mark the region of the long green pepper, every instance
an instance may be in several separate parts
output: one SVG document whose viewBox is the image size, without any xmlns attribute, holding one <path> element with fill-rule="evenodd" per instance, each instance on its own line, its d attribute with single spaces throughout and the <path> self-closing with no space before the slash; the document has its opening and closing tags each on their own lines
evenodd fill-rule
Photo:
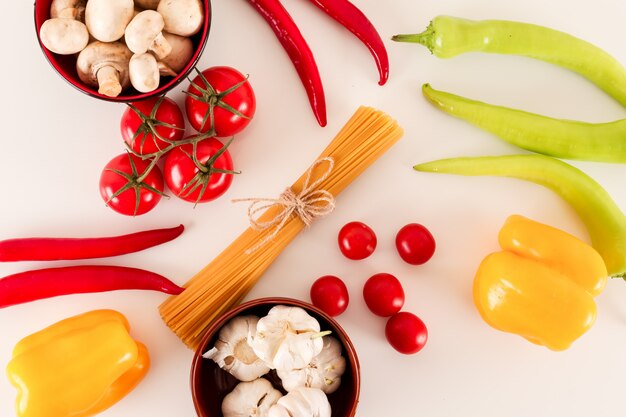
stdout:
<svg viewBox="0 0 626 417">
<path fill-rule="evenodd" d="M 470 176 L 500 176 L 516 178 L 532 182 L 547 187 L 559 195 L 570 204 L 586 225 L 593 246 L 601 255 L 611 276 L 624 278 L 626 274 L 626 217 L 610 196 L 597 182 L 580 170 L 562 161 L 544 155 L 513 155 L 509 156 L 450 158 L 414 165 L 415 170 L 423 172 L 448 173 Z"/>
<path fill-rule="evenodd" d="M 439 109 L 490 132 L 510 143 L 527 150 L 564 159 L 619 163 L 626 163 L 626 119 L 605 123 L 596 124 L 577 121 L 556 119 L 515 109 L 491 105 L 434 89 L 428 84 L 424 84 L 422 88 L 423 95 Z"/>
<path fill-rule="evenodd" d="M 480 52 L 519 55 L 545 61 L 571 70 L 590 80 L 620 103 L 626 107 L 626 69 L 614 58 L 603 50 L 583 40 L 560 31 L 536 25 L 512 21 L 494 20 L 475 21 L 447 16 L 439 16 L 432 20 L 426 31 L 419 34 L 407 34 L 392 36 L 393 41 L 418 43 L 425 46 L 437 57 L 448 58 L 467 52 Z"/>
</svg>

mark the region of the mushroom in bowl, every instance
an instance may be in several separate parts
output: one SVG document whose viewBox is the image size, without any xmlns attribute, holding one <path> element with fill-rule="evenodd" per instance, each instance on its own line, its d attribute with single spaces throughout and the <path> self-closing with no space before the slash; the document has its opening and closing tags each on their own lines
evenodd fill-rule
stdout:
<svg viewBox="0 0 626 417">
<path fill-rule="evenodd" d="M 171 14 L 176 12 L 184 14 L 186 10 L 192 10 L 194 14 L 188 18 L 195 31 L 183 38 L 166 32 L 167 19 L 155 10 L 161 2 L 151 1 L 134 2 L 130 0 L 35 0 L 35 27 L 42 51 L 51 65 L 63 78 L 80 91 L 98 99 L 120 102 L 131 102 L 162 95 L 185 79 L 198 61 L 205 47 L 211 23 L 211 11 L 210 0 L 183 0 L 169 1 L 172 6 L 166 11 Z M 87 77 L 81 76 L 78 61 L 79 54 L 96 42 L 107 43 L 119 42 L 131 48 L 131 55 L 123 65 L 116 61 L 116 65 L 128 68 L 133 54 L 140 55 L 147 53 L 152 57 L 137 57 L 135 66 L 137 74 L 128 76 L 129 84 L 124 84 L 125 74 L 111 74 L 112 65 L 105 65 L 104 74 L 92 74 Z M 93 78 L 119 78 L 121 88 L 102 88 Z M 137 11 L 134 5 L 145 5 L 150 9 L 146 20 L 146 11 Z M 129 42 L 125 39 L 128 26 L 135 37 Z M 137 39 L 137 31 L 151 40 Z M 157 27 L 145 29 L 147 24 Z M 160 19 L 163 27 L 159 30 Z M 137 22 L 132 22 L 141 15 Z"/>
</svg>

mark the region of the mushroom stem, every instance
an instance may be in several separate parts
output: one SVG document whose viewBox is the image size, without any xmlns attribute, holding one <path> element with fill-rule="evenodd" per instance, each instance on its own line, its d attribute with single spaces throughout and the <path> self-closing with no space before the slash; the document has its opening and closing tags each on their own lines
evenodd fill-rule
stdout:
<svg viewBox="0 0 626 417">
<path fill-rule="evenodd" d="M 152 43 L 149 49 L 154 52 L 158 59 L 162 59 L 166 57 L 170 54 L 172 50 L 171 46 L 165 38 L 161 32 L 155 38 Z"/>
<path fill-rule="evenodd" d="M 158 61 L 157 63 L 160 75 L 163 76 L 170 76 L 174 77 L 179 74 L 175 71 L 169 66 L 165 63 L 161 61 Z"/>
<path fill-rule="evenodd" d="M 84 16 L 85 10 L 86 0 L 53 0 L 51 4 L 50 13 L 50 18 L 67 18 L 74 19 L 79 21 L 84 22 Z"/>
<path fill-rule="evenodd" d="M 98 93 L 111 97 L 116 97 L 122 92 L 122 87 L 120 83 L 119 74 L 118 70 L 112 66 L 102 66 L 97 72 L 97 76 L 99 87 Z"/>
</svg>

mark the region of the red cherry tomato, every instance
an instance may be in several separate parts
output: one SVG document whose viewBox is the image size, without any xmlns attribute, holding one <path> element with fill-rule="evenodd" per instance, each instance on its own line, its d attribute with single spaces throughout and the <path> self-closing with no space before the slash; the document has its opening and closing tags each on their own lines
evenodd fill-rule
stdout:
<svg viewBox="0 0 626 417">
<path fill-rule="evenodd" d="M 338 235 L 338 241 L 339 247 L 344 256 L 353 260 L 359 260 L 369 257 L 374 251 L 377 244 L 377 239 L 373 230 L 363 222 L 350 222 L 343 226 Z"/>
<path fill-rule="evenodd" d="M 165 181 L 172 192 L 183 200 L 196 203 L 214 200 L 226 192 L 232 183 L 232 174 L 223 171 L 232 171 L 233 164 L 230 154 L 219 140 L 212 137 L 198 142 L 196 149 L 196 157 L 200 167 L 193 161 L 193 144 L 188 144 L 180 146 L 172 150 L 166 157 L 164 168 Z M 221 152 L 223 152 L 212 162 L 212 158 Z"/>
<path fill-rule="evenodd" d="M 416 353 L 422 349 L 426 343 L 428 338 L 428 332 L 426 326 L 422 320 L 412 313 L 406 312 L 399 312 L 388 319 L 385 329 L 385 334 L 388 341 L 398 352 L 405 354 L 412 354 Z"/>
<path fill-rule="evenodd" d="M 415 223 L 404 226 L 397 234 L 396 239 L 396 247 L 399 254 L 404 261 L 413 265 L 421 265 L 428 261 L 433 255 L 435 251 L 436 245 L 434 238 L 427 228 L 422 225 Z"/>
<path fill-rule="evenodd" d="M 123 139 L 131 148 L 135 152 L 142 155 L 152 154 L 167 147 L 168 143 L 161 140 L 153 134 L 150 125 L 152 125 L 160 137 L 170 141 L 177 141 L 183 138 L 185 131 L 185 122 L 182 112 L 177 104 L 172 100 L 166 97 L 156 97 L 137 102 L 131 103 L 134 108 L 128 107 L 123 114 L 120 124 L 121 132 Z"/>
<path fill-rule="evenodd" d="M 234 135 L 242 131 L 250 122 L 256 110 L 256 101 L 253 89 L 245 76 L 234 68 L 220 66 L 207 69 L 193 79 L 189 87 L 185 101 L 185 107 L 188 120 L 194 129 L 203 133 L 208 132 L 213 126 L 216 137 L 226 137 Z M 213 112 L 214 125 L 211 126 L 210 112 Z"/>
<path fill-rule="evenodd" d="M 385 273 L 379 273 L 369 278 L 366 282 L 363 289 L 363 296 L 367 306 L 373 313 L 379 316 L 386 317 L 390 316 L 400 311 L 404 303 L 405 299 L 404 291 L 400 282 L 395 276 Z"/>
<path fill-rule="evenodd" d="M 318 278 L 312 285 L 310 291 L 311 300 L 314 305 L 331 316 L 337 316 L 343 313 L 349 305 L 349 295 L 346 286 L 342 280 L 335 276 L 328 275 Z"/>
<path fill-rule="evenodd" d="M 107 163 L 102 172 L 99 183 L 101 196 L 108 206 L 117 212 L 126 215 L 141 215 L 153 209 L 160 200 L 164 189 L 163 177 L 159 168 L 155 166 L 141 182 L 137 181 L 149 166 L 149 162 L 126 153 L 117 156 Z"/>
</svg>

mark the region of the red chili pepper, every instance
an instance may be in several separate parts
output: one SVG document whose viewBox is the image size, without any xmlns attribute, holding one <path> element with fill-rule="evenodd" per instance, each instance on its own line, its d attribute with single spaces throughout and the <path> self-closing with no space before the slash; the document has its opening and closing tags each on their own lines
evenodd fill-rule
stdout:
<svg viewBox="0 0 626 417">
<path fill-rule="evenodd" d="M 347 0 L 309 0 L 355 35 L 367 46 L 374 58 L 380 75 L 379 85 L 383 85 L 387 82 L 389 74 L 389 64 L 387 52 L 383 42 L 378 32 L 363 12 Z"/>
<path fill-rule="evenodd" d="M 251 5 L 262 15 L 271 27 L 292 61 L 306 90 L 309 100 L 315 116 L 319 124 L 323 127 L 327 125 L 325 97 L 322 84 L 318 69 L 311 50 L 302 35 L 295 23 L 287 11 L 278 0 L 248 0 Z"/>
<path fill-rule="evenodd" d="M 90 293 L 130 289 L 159 291 L 174 295 L 180 294 L 184 289 L 161 275 L 141 269 L 116 266 L 91 266 L 87 265 L 44 269 L 28 271 L 8 276 L 0 280 L 0 308 L 56 296 L 80 293 Z"/>
<path fill-rule="evenodd" d="M 41 261 L 87 259 L 115 256 L 140 251 L 172 240 L 180 235 L 184 230 L 184 226 L 180 225 L 173 228 L 157 229 L 119 236 L 98 238 L 35 238 L 13 239 L 0 241 L 0 262 L 21 261 Z"/>
</svg>

